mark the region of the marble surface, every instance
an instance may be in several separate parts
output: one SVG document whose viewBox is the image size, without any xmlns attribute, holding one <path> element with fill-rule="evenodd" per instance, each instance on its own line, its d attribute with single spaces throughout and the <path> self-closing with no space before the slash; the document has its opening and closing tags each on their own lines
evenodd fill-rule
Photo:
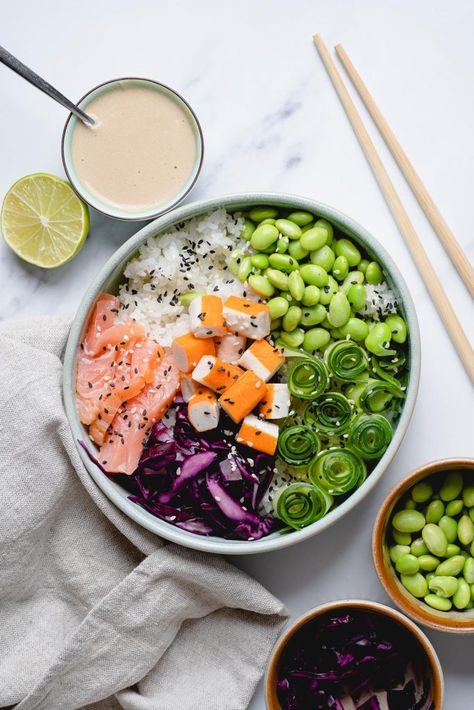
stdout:
<svg viewBox="0 0 474 710">
<path fill-rule="evenodd" d="M 466 252 L 473 258 L 472 185 L 474 181 L 473 96 L 474 47 L 472 40 L 474 5 L 468 0 L 447 3 L 443 0 L 292 0 L 233 0 L 167 3 L 162 0 L 82 0 L 81 4 L 51 0 L 46 3 L 18 0 L 2 7 L 2 44 L 75 100 L 100 81 L 125 75 L 153 77 L 176 88 L 190 101 L 199 116 L 205 135 L 205 163 L 199 182 L 187 200 L 246 190 L 280 190 L 310 196 L 338 207 L 368 228 L 396 258 L 417 304 L 423 345 L 423 365 L 419 398 L 409 431 L 396 459 L 375 491 L 338 525 L 313 540 L 280 552 L 235 561 L 285 601 L 293 617 L 320 603 L 337 598 L 366 598 L 388 602 L 372 567 L 370 544 L 371 526 L 378 507 L 396 480 L 421 463 L 447 456 L 474 455 L 472 389 L 385 204 L 311 42 L 312 33 L 319 31 L 329 46 L 342 41 Z M 73 313 L 90 279 L 107 258 L 140 225 L 116 222 L 95 213 L 86 246 L 73 262 L 51 273 L 20 263 L 4 244 L 0 243 L 0 318 L 19 318 L 38 314 Z M 59 146 L 65 111 L 7 70 L 0 67 L 0 194 L 25 173 L 43 171 L 63 175 Z M 466 329 L 472 334 L 473 314 L 469 296 L 377 134 L 374 139 L 433 262 Z M 472 702 L 472 639 L 427 632 L 440 656 L 446 679 L 446 709 L 467 708 Z M 265 708 L 261 687 L 251 703 L 252 710 Z"/>
</svg>

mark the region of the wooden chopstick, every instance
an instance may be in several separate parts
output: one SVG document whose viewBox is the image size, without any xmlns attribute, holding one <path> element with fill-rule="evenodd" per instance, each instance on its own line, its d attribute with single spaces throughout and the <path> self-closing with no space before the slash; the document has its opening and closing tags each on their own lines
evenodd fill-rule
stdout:
<svg viewBox="0 0 474 710">
<path fill-rule="evenodd" d="M 359 74 L 352 63 L 342 45 L 338 44 L 334 49 L 352 83 L 356 89 L 384 140 L 391 152 L 434 230 L 439 238 L 470 293 L 474 298 L 474 269 L 440 212 L 389 125 L 383 116 Z"/>
<path fill-rule="evenodd" d="M 370 137 L 331 57 L 323 41 L 319 35 L 314 35 L 313 40 L 356 135 L 382 192 L 410 252 L 420 273 L 457 352 L 471 381 L 474 382 L 474 352 L 450 303 L 438 277 L 429 260 L 418 236 L 380 158 Z"/>
</svg>

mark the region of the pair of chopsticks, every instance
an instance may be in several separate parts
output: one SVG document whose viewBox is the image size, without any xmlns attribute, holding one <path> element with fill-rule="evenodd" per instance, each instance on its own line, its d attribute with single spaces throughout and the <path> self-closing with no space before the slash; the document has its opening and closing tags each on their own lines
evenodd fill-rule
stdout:
<svg viewBox="0 0 474 710">
<path fill-rule="evenodd" d="M 428 290 L 456 350 L 470 379 L 474 383 L 474 352 L 457 316 L 415 230 L 387 172 L 335 65 L 320 35 L 315 35 L 313 40 L 364 153 L 370 165 L 384 197 Z M 470 293 L 474 297 L 474 271 L 470 263 L 399 143 L 377 106 L 342 46 L 338 45 L 335 50 L 347 73 L 415 195 L 419 203 L 444 246 L 454 265 Z"/>
</svg>

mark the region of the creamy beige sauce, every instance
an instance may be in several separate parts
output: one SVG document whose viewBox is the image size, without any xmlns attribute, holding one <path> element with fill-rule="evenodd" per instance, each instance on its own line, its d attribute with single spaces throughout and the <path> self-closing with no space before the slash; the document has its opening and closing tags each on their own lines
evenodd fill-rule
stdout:
<svg viewBox="0 0 474 710">
<path fill-rule="evenodd" d="M 151 88 L 119 85 L 92 100 L 85 109 L 97 122 L 92 129 L 79 122 L 73 131 L 71 151 L 72 159 L 79 180 L 95 196 L 101 201 L 125 210 L 135 212 L 144 211 L 171 200 L 183 187 L 189 178 L 196 158 L 195 136 L 191 122 L 180 106 L 171 99 Z"/>
</svg>

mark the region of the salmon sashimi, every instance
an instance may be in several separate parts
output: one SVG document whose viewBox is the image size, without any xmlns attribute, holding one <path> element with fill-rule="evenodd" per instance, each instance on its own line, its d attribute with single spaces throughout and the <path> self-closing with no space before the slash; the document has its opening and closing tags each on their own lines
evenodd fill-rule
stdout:
<svg viewBox="0 0 474 710">
<path fill-rule="evenodd" d="M 110 473 L 122 473 L 130 475 L 137 469 L 145 441 L 153 424 L 160 420 L 173 401 L 178 391 L 180 384 L 180 373 L 171 357 L 165 356 L 155 368 L 153 381 L 149 384 L 135 397 L 127 401 L 118 411 L 106 436 L 105 443 L 101 446 L 98 458 L 104 469 Z"/>
<path fill-rule="evenodd" d="M 89 321 L 89 327 L 81 348 L 85 354 L 94 355 L 98 353 L 97 341 L 101 338 L 101 334 L 108 329 L 114 324 L 116 315 L 118 314 L 120 304 L 118 298 L 110 294 L 102 293 L 99 297 L 95 305 Z"/>
</svg>

